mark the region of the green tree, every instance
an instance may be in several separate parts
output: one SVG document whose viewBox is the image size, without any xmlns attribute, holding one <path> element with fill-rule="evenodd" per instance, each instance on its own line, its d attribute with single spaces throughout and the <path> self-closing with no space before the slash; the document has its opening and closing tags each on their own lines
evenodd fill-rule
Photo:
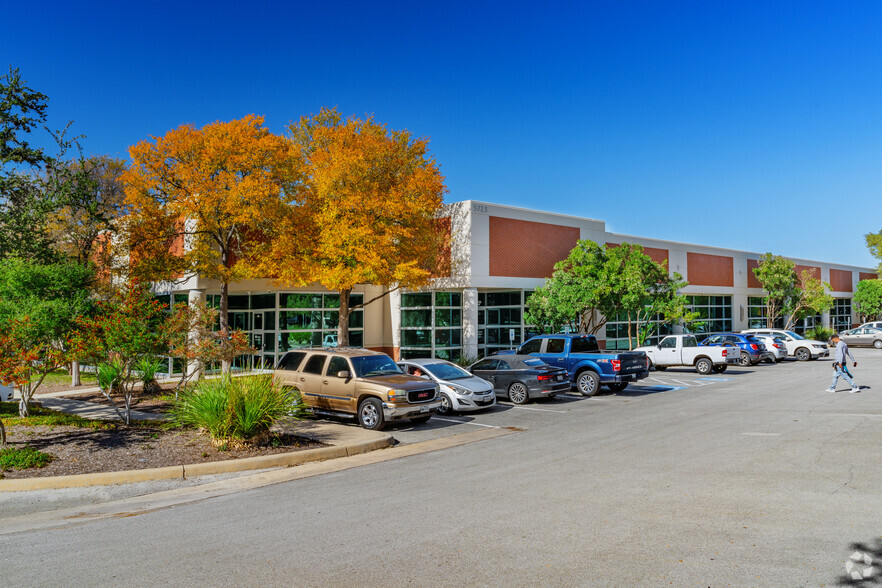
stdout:
<svg viewBox="0 0 882 588">
<path fill-rule="evenodd" d="M 834 301 L 829 292 L 831 288 L 830 284 L 815 278 L 810 270 L 806 270 L 801 273 L 795 296 L 788 300 L 786 310 L 790 316 L 785 329 L 792 330 L 796 322 L 810 315 L 826 312 L 832 307 Z"/>
<path fill-rule="evenodd" d="M 880 261 L 880 265 L 878 267 L 878 271 L 882 274 L 882 230 L 877 233 L 869 233 L 865 235 L 865 240 L 870 253 Z"/>
<path fill-rule="evenodd" d="M 553 274 L 544 285 L 536 289 L 527 302 L 525 317 L 526 322 L 537 326 L 547 331 L 557 332 L 566 327 L 575 332 L 595 334 L 605 325 L 606 317 L 598 312 L 603 305 L 602 298 L 605 294 L 604 285 L 604 267 L 607 261 L 607 253 L 605 248 L 590 240 L 580 240 L 570 253 L 566 259 L 557 263 Z"/>
<path fill-rule="evenodd" d="M 871 280 L 862 280 L 858 282 L 857 288 L 852 300 L 857 306 L 858 311 L 865 321 L 877 318 L 882 312 L 882 279 L 875 279 Z"/>
<path fill-rule="evenodd" d="M 792 300 L 798 297 L 798 288 L 796 271 L 794 262 L 781 256 L 767 252 L 760 258 L 758 266 L 752 270 L 765 291 L 767 328 L 773 328 L 775 322 L 785 311 Z"/>
<path fill-rule="evenodd" d="M 68 263 L 42 265 L 19 259 L 0 260 L 0 332 L 4 337 L 0 370 L 0 382 L 15 384 L 21 392 L 20 416 L 28 416 L 28 403 L 47 375 L 68 361 L 71 349 L 69 341 L 76 328 L 78 319 L 89 314 L 94 306 L 89 296 L 93 273 L 91 267 Z"/>
</svg>

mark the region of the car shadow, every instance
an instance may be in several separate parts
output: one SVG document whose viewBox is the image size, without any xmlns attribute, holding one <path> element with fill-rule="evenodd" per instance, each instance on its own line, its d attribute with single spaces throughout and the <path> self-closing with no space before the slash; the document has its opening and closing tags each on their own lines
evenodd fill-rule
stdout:
<svg viewBox="0 0 882 588">
<path fill-rule="evenodd" d="M 876 538 L 873 543 L 856 542 L 849 545 L 850 554 L 843 564 L 843 573 L 836 579 L 839 586 L 879 586 L 882 582 L 882 566 L 878 565 L 882 557 L 882 539 Z"/>
</svg>

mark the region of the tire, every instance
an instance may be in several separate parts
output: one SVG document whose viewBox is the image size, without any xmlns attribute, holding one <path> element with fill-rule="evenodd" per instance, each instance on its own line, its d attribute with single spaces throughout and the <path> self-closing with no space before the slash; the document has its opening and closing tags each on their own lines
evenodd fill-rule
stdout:
<svg viewBox="0 0 882 588">
<path fill-rule="evenodd" d="M 713 364 L 710 359 L 706 358 L 701 358 L 696 361 L 695 366 L 696 371 L 700 374 L 705 375 L 712 373 L 713 368 Z"/>
<path fill-rule="evenodd" d="M 777 358 L 773 361 L 777 364 L 782 362 L 783 360 L 783 358 Z"/>
<path fill-rule="evenodd" d="M 513 382 L 508 389 L 508 396 L 512 403 L 520 405 L 529 402 L 530 399 L 527 386 L 520 382 Z"/>
<path fill-rule="evenodd" d="M 747 367 L 751 365 L 751 357 L 747 352 L 741 351 L 739 365 L 743 367 Z"/>
<path fill-rule="evenodd" d="M 608 388 L 614 393 L 617 393 L 623 391 L 627 388 L 628 384 L 627 382 L 623 382 L 619 383 L 613 383 L 607 384 Z"/>
<path fill-rule="evenodd" d="M 651 367 L 654 367 L 656 371 L 664 371 L 666 370 L 668 366 L 660 366 L 654 365 Z"/>
<path fill-rule="evenodd" d="M 600 378 L 597 373 L 589 369 L 585 369 L 577 375 L 576 382 L 576 387 L 582 396 L 589 397 L 596 395 L 599 391 L 600 387 Z"/>
<path fill-rule="evenodd" d="M 447 394 L 441 393 L 441 406 L 437 409 L 438 414 L 446 415 L 453 413 L 453 405 L 451 400 Z"/>
<path fill-rule="evenodd" d="M 412 423 L 417 424 L 422 424 L 427 422 L 432 417 L 431 413 L 430 415 L 426 415 L 418 417 L 414 417 L 410 419 Z"/>
<path fill-rule="evenodd" d="M 796 350 L 794 354 L 795 358 L 799 361 L 808 361 L 811 357 L 811 353 L 806 347 L 801 347 Z"/>
<path fill-rule="evenodd" d="M 727 370 L 728 366 L 729 365 L 714 365 L 712 369 L 713 373 L 723 373 Z"/>
<path fill-rule="evenodd" d="M 882 349 L 882 340 L 875 340 L 873 343 L 873 347 L 876 349 Z"/>
<path fill-rule="evenodd" d="M 371 430 L 381 430 L 385 425 L 385 420 L 380 400 L 374 397 L 370 397 L 363 400 L 358 407 L 358 422 L 363 428 Z"/>
</svg>

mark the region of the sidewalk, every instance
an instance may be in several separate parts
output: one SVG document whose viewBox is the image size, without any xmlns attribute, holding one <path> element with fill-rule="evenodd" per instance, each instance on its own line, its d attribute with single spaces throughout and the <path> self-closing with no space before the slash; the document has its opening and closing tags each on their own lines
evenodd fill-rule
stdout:
<svg viewBox="0 0 882 588">
<path fill-rule="evenodd" d="M 87 419 L 110 420 L 119 420 L 120 418 L 116 411 L 110 406 L 68 398 L 52 397 L 40 397 L 39 399 L 43 407 L 49 409 L 80 416 Z M 131 410 L 131 420 L 165 420 L 167 415 Z M 124 409 L 120 406 L 120 412 L 124 413 Z"/>
</svg>

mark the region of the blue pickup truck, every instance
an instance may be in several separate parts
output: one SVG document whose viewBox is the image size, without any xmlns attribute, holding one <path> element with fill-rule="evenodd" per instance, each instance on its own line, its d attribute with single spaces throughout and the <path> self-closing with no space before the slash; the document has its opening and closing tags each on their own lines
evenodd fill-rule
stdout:
<svg viewBox="0 0 882 588">
<path fill-rule="evenodd" d="M 625 389 L 629 383 L 648 377 L 649 363 L 645 353 L 637 351 L 600 351 L 595 336 L 582 334 L 556 334 L 537 336 L 526 341 L 516 352 L 518 354 L 530 354 L 538 357 L 549 365 L 566 368 L 571 381 L 583 396 L 593 396 L 599 391 L 601 383 L 614 392 L 619 392 Z M 503 351 L 499 354 L 514 353 Z"/>
</svg>

